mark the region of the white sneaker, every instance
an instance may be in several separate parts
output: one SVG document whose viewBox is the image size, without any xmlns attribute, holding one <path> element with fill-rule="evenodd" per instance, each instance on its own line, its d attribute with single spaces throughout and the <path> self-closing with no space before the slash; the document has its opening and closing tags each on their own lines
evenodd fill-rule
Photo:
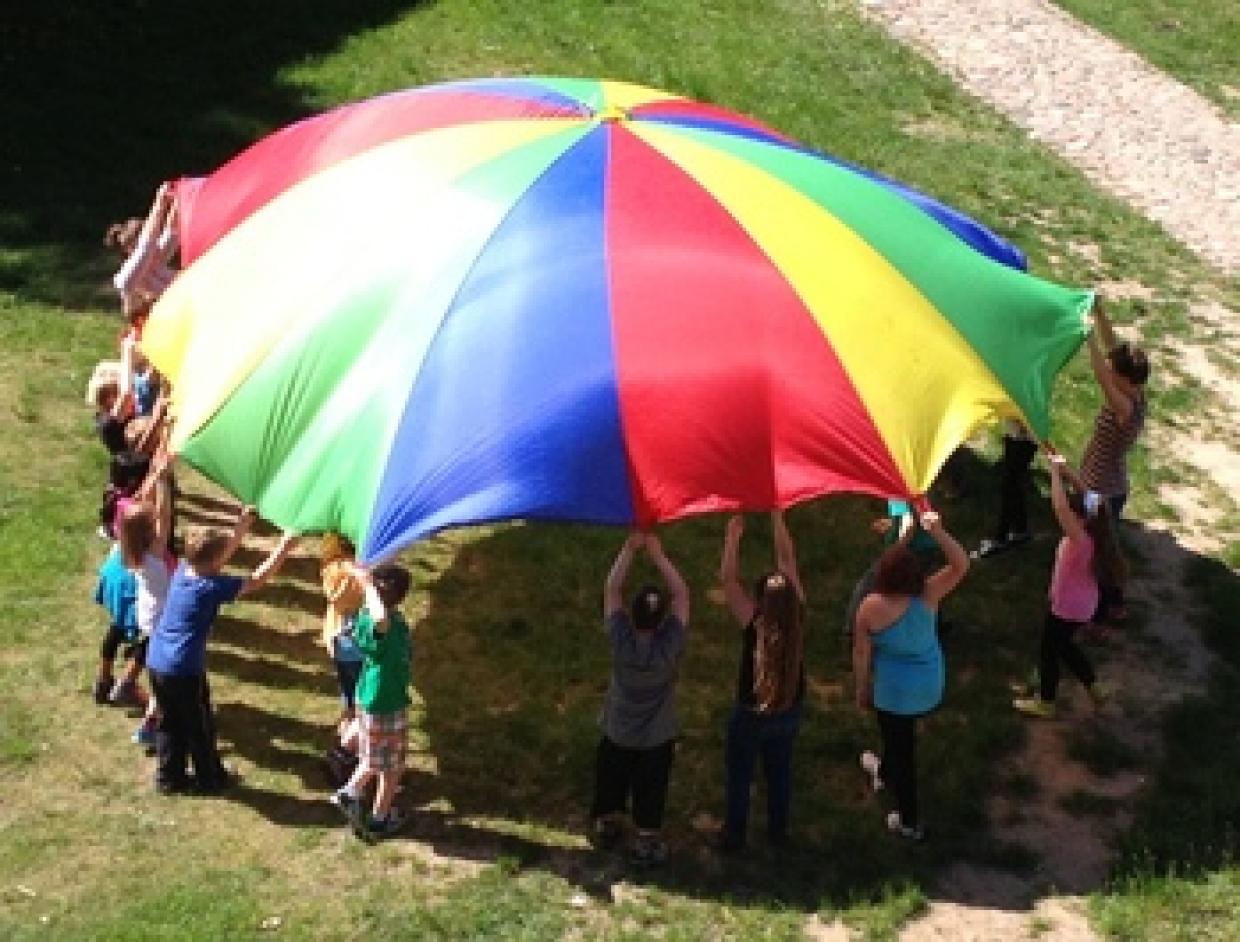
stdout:
<svg viewBox="0 0 1240 942">
<path fill-rule="evenodd" d="M 921 826 L 905 827 L 898 811 L 892 811 L 887 815 L 886 824 L 889 831 L 909 841 L 918 842 L 924 840 L 924 831 Z"/>
<path fill-rule="evenodd" d="M 870 786 L 873 791 L 877 792 L 883 788 L 883 783 L 880 774 L 880 768 L 881 764 L 877 755 L 871 751 L 867 750 L 860 755 L 859 762 L 861 768 L 870 777 Z"/>
</svg>

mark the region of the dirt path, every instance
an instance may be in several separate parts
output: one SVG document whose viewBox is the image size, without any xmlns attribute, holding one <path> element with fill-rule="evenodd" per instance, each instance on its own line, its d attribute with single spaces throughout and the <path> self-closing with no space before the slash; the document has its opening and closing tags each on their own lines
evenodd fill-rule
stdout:
<svg viewBox="0 0 1240 942">
<path fill-rule="evenodd" d="M 1230 274 L 1240 272 L 1240 126 L 1191 89 L 1152 67 L 1137 55 L 1044 0 L 860 0 L 865 15 L 885 26 L 897 40 L 917 48 L 959 81 L 966 90 L 988 102 L 1083 171 L 1099 186 L 1122 197 L 1203 257 Z"/>
<path fill-rule="evenodd" d="M 1070 690 L 1063 720 L 1030 724 L 1027 746 L 996 774 L 1028 785 L 1020 797 L 995 797 L 988 808 L 994 835 L 1033 851 L 1040 864 L 1029 878 L 963 864 L 944 874 L 927 914 L 907 926 L 901 937 L 909 940 L 1096 939 L 1086 915 L 1084 895 L 1102 886 L 1110 863 L 1114 838 L 1129 824 L 1131 804 L 1145 781 L 1134 763 L 1082 763 L 1081 739 L 1096 735 L 1112 755 L 1139 757 L 1142 768 L 1152 767 L 1161 748 L 1160 723 L 1165 710 L 1202 682 L 1210 668 L 1209 654 L 1192 623 L 1194 599 L 1183 583 L 1184 566 L 1194 553 L 1216 551 L 1226 537 L 1214 526 L 1220 511 L 1206 489 L 1237 494 L 1240 455 L 1235 426 L 1240 350 L 1235 313 L 1205 300 L 1193 309 L 1194 342 L 1169 341 L 1154 355 L 1169 385 L 1177 373 L 1203 385 L 1217 421 L 1151 421 L 1151 447 L 1200 473 L 1199 481 L 1161 486 L 1158 497 L 1179 514 L 1174 531 L 1165 526 L 1131 526 L 1125 535 L 1147 572 L 1133 589 L 1134 608 L 1145 609 L 1140 629 L 1095 649 L 1102 676 L 1124 679 L 1121 693 L 1097 715 L 1078 690 Z M 1120 196 L 1227 274 L 1240 272 L 1240 128 L 1208 102 L 1111 40 L 1043 0 L 860 0 L 866 15 L 937 63 L 969 91 L 994 106 L 1084 172 L 1098 185 Z"/>
</svg>

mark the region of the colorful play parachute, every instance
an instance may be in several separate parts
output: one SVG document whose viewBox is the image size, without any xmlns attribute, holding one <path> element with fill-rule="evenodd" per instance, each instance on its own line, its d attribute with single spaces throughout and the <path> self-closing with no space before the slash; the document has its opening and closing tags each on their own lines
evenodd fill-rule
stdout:
<svg viewBox="0 0 1240 942">
<path fill-rule="evenodd" d="M 1051 380 L 1081 343 L 1090 296 L 1025 275 L 1021 254 L 969 218 L 901 185 L 816 153 L 745 117 L 661 92 L 612 81 L 495 78 L 414 89 L 344 107 L 278 131 L 206 178 L 180 185 L 183 271 L 156 307 L 143 339 L 148 354 L 174 384 L 174 447 L 184 458 L 278 524 L 304 531 L 339 530 L 356 539 L 363 559 L 375 561 L 440 528 L 510 518 L 649 524 L 699 512 L 770 508 L 837 491 L 913 496 L 925 491 L 948 455 L 978 424 L 999 416 L 1020 417 L 1045 436 Z"/>
</svg>

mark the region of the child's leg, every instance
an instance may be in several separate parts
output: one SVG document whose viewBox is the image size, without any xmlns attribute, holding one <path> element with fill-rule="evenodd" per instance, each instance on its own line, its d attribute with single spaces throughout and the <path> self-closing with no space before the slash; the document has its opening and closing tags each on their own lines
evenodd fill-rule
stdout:
<svg viewBox="0 0 1240 942">
<path fill-rule="evenodd" d="M 664 744 L 637 752 L 632 780 L 633 784 L 633 820 L 640 834 L 652 835 L 657 833 L 662 826 L 675 747 L 674 741 L 669 741 Z"/>
<path fill-rule="evenodd" d="M 626 808 L 626 800 L 628 788 L 628 777 L 625 758 L 623 750 L 604 735 L 600 740 L 596 752 L 594 793 L 590 815 L 593 820 L 624 812 Z"/>
<path fill-rule="evenodd" d="M 918 823 L 917 792 L 915 757 L 915 718 L 878 710 L 877 715 L 883 742 L 883 755 L 880 771 L 883 782 L 892 792 L 896 800 L 902 827 L 915 828 Z"/>
<path fill-rule="evenodd" d="M 403 769 L 387 769 L 379 774 L 372 816 L 376 819 L 383 819 L 389 815 Z"/>
<path fill-rule="evenodd" d="M 1040 643 L 1039 675 L 1040 689 L 1040 699 L 1045 703 L 1052 703 L 1056 700 L 1059 678 L 1059 662 L 1062 648 L 1068 637 L 1068 624 L 1047 611 Z"/>
<path fill-rule="evenodd" d="M 785 717 L 767 719 L 767 723 L 775 728 L 769 730 L 761 745 L 761 755 L 764 775 L 766 779 L 768 839 L 775 845 L 786 840 L 790 807 L 792 776 L 791 769 L 793 749 L 800 722 L 799 708 L 792 708 Z"/>
<path fill-rule="evenodd" d="M 1086 688 L 1092 687 L 1096 679 L 1095 671 L 1083 652 L 1075 642 L 1074 638 L 1078 625 L 1069 623 L 1061 645 L 1061 657 L 1069 669 Z"/>
<path fill-rule="evenodd" d="M 745 840 L 754 765 L 756 761 L 758 746 L 753 717 L 740 706 L 734 708 L 727 729 L 725 744 L 725 783 L 726 817 L 724 829 L 724 841 L 734 846 L 744 845 Z"/>
<path fill-rule="evenodd" d="M 216 747 L 214 722 L 207 679 L 204 674 L 193 678 L 192 693 L 193 704 L 186 721 L 187 741 L 199 786 L 208 790 L 226 785 L 226 775 Z"/>
<path fill-rule="evenodd" d="M 373 766 L 379 774 L 379 782 L 373 806 L 373 818 L 380 820 L 385 819 L 389 814 L 405 764 L 407 741 L 407 717 L 404 709 L 395 713 L 374 717 L 374 727 L 379 738 L 368 764 Z"/>
<path fill-rule="evenodd" d="M 96 702 L 105 703 L 112 687 L 115 659 L 118 651 L 124 639 L 124 632 L 113 625 L 108 628 L 101 645 L 100 652 L 100 658 L 94 692 Z"/>
<path fill-rule="evenodd" d="M 187 782 L 186 759 L 185 712 L 194 709 L 194 692 L 190 686 L 183 682 L 187 679 L 160 675 L 151 671 L 151 683 L 161 707 L 161 716 L 156 732 L 156 745 L 158 760 L 156 782 L 157 788 L 173 790 L 183 788 Z"/>
</svg>

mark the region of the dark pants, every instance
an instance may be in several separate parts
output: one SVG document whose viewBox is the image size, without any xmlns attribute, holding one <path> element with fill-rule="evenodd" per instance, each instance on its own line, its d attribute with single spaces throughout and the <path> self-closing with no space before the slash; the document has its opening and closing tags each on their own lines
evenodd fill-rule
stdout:
<svg viewBox="0 0 1240 942">
<path fill-rule="evenodd" d="M 1060 674 L 1059 665 L 1061 660 L 1085 687 L 1091 686 L 1095 679 L 1094 670 L 1081 650 L 1072 639 L 1079 625 L 1060 618 L 1048 611 L 1045 622 L 1040 644 L 1040 697 L 1045 702 L 1053 702 L 1056 697 Z"/>
<path fill-rule="evenodd" d="M 1029 484 L 1029 467 L 1038 449 L 1035 442 L 1004 435 L 1001 468 L 1001 489 L 1000 518 L 993 537 L 1000 542 L 1006 541 L 1013 534 L 1023 534 L 1028 532 L 1026 497 Z"/>
<path fill-rule="evenodd" d="M 604 735 L 599 742 L 596 756 L 595 785 L 591 814 L 592 819 L 626 811 L 630 792 L 632 796 L 634 825 L 643 830 L 658 830 L 662 824 L 674 751 L 674 739 L 652 748 L 640 749 L 621 747 Z"/>
<path fill-rule="evenodd" d="M 746 835 L 751 789 L 755 764 L 760 756 L 766 781 L 768 840 L 779 842 L 786 838 L 791 794 L 791 761 L 794 743 L 801 721 L 801 708 L 799 704 L 779 713 L 764 716 L 752 709 L 738 705 L 734 708 L 728 723 L 725 750 L 726 792 L 725 834 L 734 842 L 743 843 Z"/>
<path fill-rule="evenodd" d="M 1105 622 L 1112 610 L 1123 606 L 1125 598 L 1123 587 L 1117 584 L 1113 584 L 1108 581 L 1099 581 L 1099 602 L 1093 621 L 1098 622 Z M 1117 542 L 1119 538 L 1119 523 L 1128 494 L 1124 493 L 1110 496 L 1106 500 L 1111 517 L 1111 525 L 1114 529 L 1114 535 Z"/>
<path fill-rule="evenodd" d="M 355 694 L 363 664 L 363 661 L 334 659 L 333 662 L 336 670 L 342 707 L 347 710 L 353 710 L 355 706 Z"/>
<path fill-rule="evenodd" d="M 880 762 L 879 777 L 895 799 L 902 826 L 910 828 L 918 827 L 919 821 L 916 757 L 916 726 L 919 715 L 905 715 L 876 710 L 883 750 Z"/>
<path fill-rule="evenodd" d="M 134 634 L 121 627 L 111 625 L 108 630 L 101 645 L 100 654 L 103 659 L 110 661 L 114 661 L 121 646 L 125 646 L 125 658 L 136 662 L 139 668 L 144 666 L 146 653 L 149 639 L 133 640 Z"/>
<path fill-rule="evenodd" d="M 158 757 L 157 784 L 163 788 L 183 788 L 188 782 L 186 766 L 187 756 L 192 759 L 195 774 L 200 784 L 208 787 L 221 783 L 225 775 L 216 746 L 216 733 L 206 675 L 176 676 L 149 671 L 152 689 L 162 712 L 156 732 L 156 746 Z"/>
</svg>

